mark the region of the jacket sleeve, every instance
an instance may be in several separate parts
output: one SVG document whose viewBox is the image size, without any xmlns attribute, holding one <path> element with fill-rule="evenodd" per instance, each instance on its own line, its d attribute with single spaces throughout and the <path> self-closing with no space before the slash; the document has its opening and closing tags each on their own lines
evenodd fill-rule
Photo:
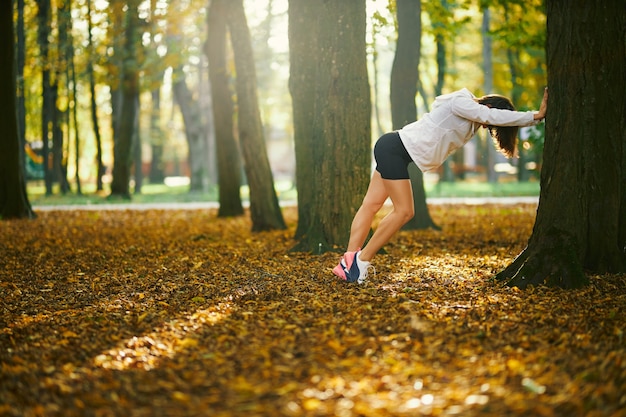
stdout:
<svg viewBox="0 0 626 417">
<path fill-rule="evenodd" d="M 479 104 L 470 97 L 458 96 L 451 101 L 451 109 L 452 113 L 460 117 L 482 124 L 494 126 L 529 126 L 538 124 L 540 120 L 534 120 L 534 112 L 530 111 L 526 112 L 513 111 L 501 109 L 490 108 L 485 105 Z"/>
</svg>

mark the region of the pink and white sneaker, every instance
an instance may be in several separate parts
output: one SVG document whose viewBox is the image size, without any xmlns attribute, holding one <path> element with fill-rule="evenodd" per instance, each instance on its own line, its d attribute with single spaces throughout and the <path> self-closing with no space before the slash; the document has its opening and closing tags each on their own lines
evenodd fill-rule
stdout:
<svg viewBox="0 0 626 417">
<path fill-rule="evenodd" d="M 347 280 L 345 272 L 345 265 L 343 257 L 343 255 L 339 263 L 332 271 L 336 276 L 343 280 Z"/>
<path fill-rule="evenodd" d="M 357 282 L 360 284 L 364 282 L 367 276 L 367 272 L 370 266 L 369 262 L 360 261 L 357 256 L 360 250 L 354 251 L 346 252 L 342 257 L 338 265 L 333 269 L 333 273 L 340 278 L 349 282 Z"/>
<path fill-rule="evenodd" d="M 344 253 L 341 258 L 339 264 L 333 269 L 333 273 L 337 276 L 343 280 L 347 280 L 347 275 L 346 277 L 347 272 L 350 268 L 354 262 L 355 257 L 356 255 L 356 251 L 353 251 Z"/>
</svg>

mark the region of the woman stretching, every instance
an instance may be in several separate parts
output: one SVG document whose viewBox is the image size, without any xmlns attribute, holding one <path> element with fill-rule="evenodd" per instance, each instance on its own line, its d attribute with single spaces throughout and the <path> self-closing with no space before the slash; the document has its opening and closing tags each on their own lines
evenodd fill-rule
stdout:
<svg viewBox="0 0 626 417">
<path fill-rule="evenodd" d="M 363 201 L 352 222 L 347 250 L 333 271 L 338 277 L 349 282 L 362 283 L 366 280 L 371 259 L 390 239 L 400 228 L 414 216 L 413 196 L 408 170 L 409 163 L 413 161 L 422 172 L 437 169 L 453 151 L 461 147 L 471 139 L 478 128 L 482 126 L 488 129 L 496 142 L 500 151 L 508 157 L 513 157 L 516 151 L 518 127 L 538 124 L 546 115 L 548 93 L 546 89 L 538 112 L 517 112 L 508 98 L 498 95 L 487 95 L 477 99 L 467 88 L 437 97 L 431 111 L 418 120 L 405 126 L 400 130 L 385 134 L 379 138 L 374 147 L 376 168 Z M 392 200 L 393 210 L 382 219 L 368 243 L 362 247 L 370 230 L 374 217 L 388 198 Z"/>
</svg>

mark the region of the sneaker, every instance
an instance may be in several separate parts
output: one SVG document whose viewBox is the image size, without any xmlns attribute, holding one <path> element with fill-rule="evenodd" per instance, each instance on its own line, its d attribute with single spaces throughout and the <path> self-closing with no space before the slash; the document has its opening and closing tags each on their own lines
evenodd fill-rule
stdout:
<svg viewBox="0 0 626 417">
<path fill-rule="evenodd" d="M 341 258 L 340 262 L 332 271 L 335 275 L 344 280 L 348 281 L 347 274 L 348 270 L 352 267 L 357 251 L 353 251 L 351 252 L 346 252 Z"/>
<path fill-rule="evenodd" d="M 332 271 L 336 276 L 343 280 L 347 280 L 345 272 L 345 263 L 343 257 L 342 257 L 339 263 Z"/>
<path fill-rule="evenodd" d="M 347 261 L 345 272 L 347 282 L 356 282 L 359 284 L 363 284 L 366 280 L 368 275 L 369 269 L 374 267 L 367 261 L 361 261 L 358 256 L 361 251 L 355 252 L 349 267 Z"/>
</svg>

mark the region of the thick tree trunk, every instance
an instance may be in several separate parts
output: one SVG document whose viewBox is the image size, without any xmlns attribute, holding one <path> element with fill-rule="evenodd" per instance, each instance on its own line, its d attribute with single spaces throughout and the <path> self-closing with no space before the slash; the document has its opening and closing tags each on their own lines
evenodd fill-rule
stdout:
<svg viewBox="0 0 626 417">
<path fill-rule="evenodd" d="M 626 272 L 626 248 L 624 234 L 626 220 L 624 205 L 626 174 L 625 152 L 626 142 L 626 97 L 620 87 L 626 85 L 626 45 L 626 15 L 621 1 L 589 2 L 585 0 L 551 0 L 547 2 L 549 100 L 543 165 L 541 175 L 541 192 L 536 222 L 528 246 L 515 262 L 496 276 L 510 285 L 521 287 L 544 284 L 570 288 L 580 287 L 588 282 L 583 270 L 593 273 Z"/>
<path fill-rule="evenodd" d="M 237 90 L 239 140 L 244 161 L 244 166 L 250 192 L 250 209 L 253 231 L 262 231 L 286 228 L 275 190 L 273 176 L 269 162 L 258 104 L 256 73 L 250 34 L 243 6 L 243 0 L 231 0 L 229 7 L 229 17 L 228 21 L 233 47 L 236 69 L 236 92 Z"/>
<path fill-rule="evenodd" d="M 419 79 L 418 68 L 419 64 L 421 39 L 421 0 L 397 0 L 398 37 L 395 54 L 391 72 L 391 84 L 390 93 L 393 129 L 398 129 L 416 120 L 417 116 L 416 98 Z M 413 193 L 415 216 L 402 228 L 406 230 L 425 229 L 429 228 L 440 229 L 433 221 L 428 210 L 422 172 L 412 163 L 409 171 Z"/>
<path fill-rule="evenodd" d="M 329 1 L 289 0 L 290 79 L 289 84 L 292 97 L 298 193 L 298 224 L 295 250 L 317 253 L 346 247 L 352 219 L 364 196 L 371 173 L 371 105 L 366 61 L 365 28 L 366 18 L 365 1 Z"/>
<path fill-rule="evenodd" d="M 206 47 L 209 64 L 209 75 L 211 87 L 213 117 L 215 134 L 218 176 L 219 200 L 220 205 L 217 217 L 241 216 L 244 212 L 241 199 L 240 190 L 242 179 L 242 170 L 237 141 L 234 136 L 233 117 L 234 112 L 233 95 L 229 85 L 229 76 L 226 58 L 226 10 L 229 0 L 211 0 L 207 17 L 208 29 L 208 38 Z"/>
<path fill-rule="evenodd" d="M 15 67 L 14 42 L 1 42 L 0 47 L 0 62 L 9 64 L 0 66 L 0 108 L 4 110 L 0 112 L 0 124 L 2 131 L 0 135 L 0 219 L 17 218 L 33 218 L 34 214 L 27 197 L 24 170 L 20 163 L 21 157 L 17 118 L 15 94 L 16 90 L 15 73 Z M 0 2 L 0 39 L 10 39 L 14 36 L 13 27 L 13 15 L 12 2 Z"/>
</svg>

